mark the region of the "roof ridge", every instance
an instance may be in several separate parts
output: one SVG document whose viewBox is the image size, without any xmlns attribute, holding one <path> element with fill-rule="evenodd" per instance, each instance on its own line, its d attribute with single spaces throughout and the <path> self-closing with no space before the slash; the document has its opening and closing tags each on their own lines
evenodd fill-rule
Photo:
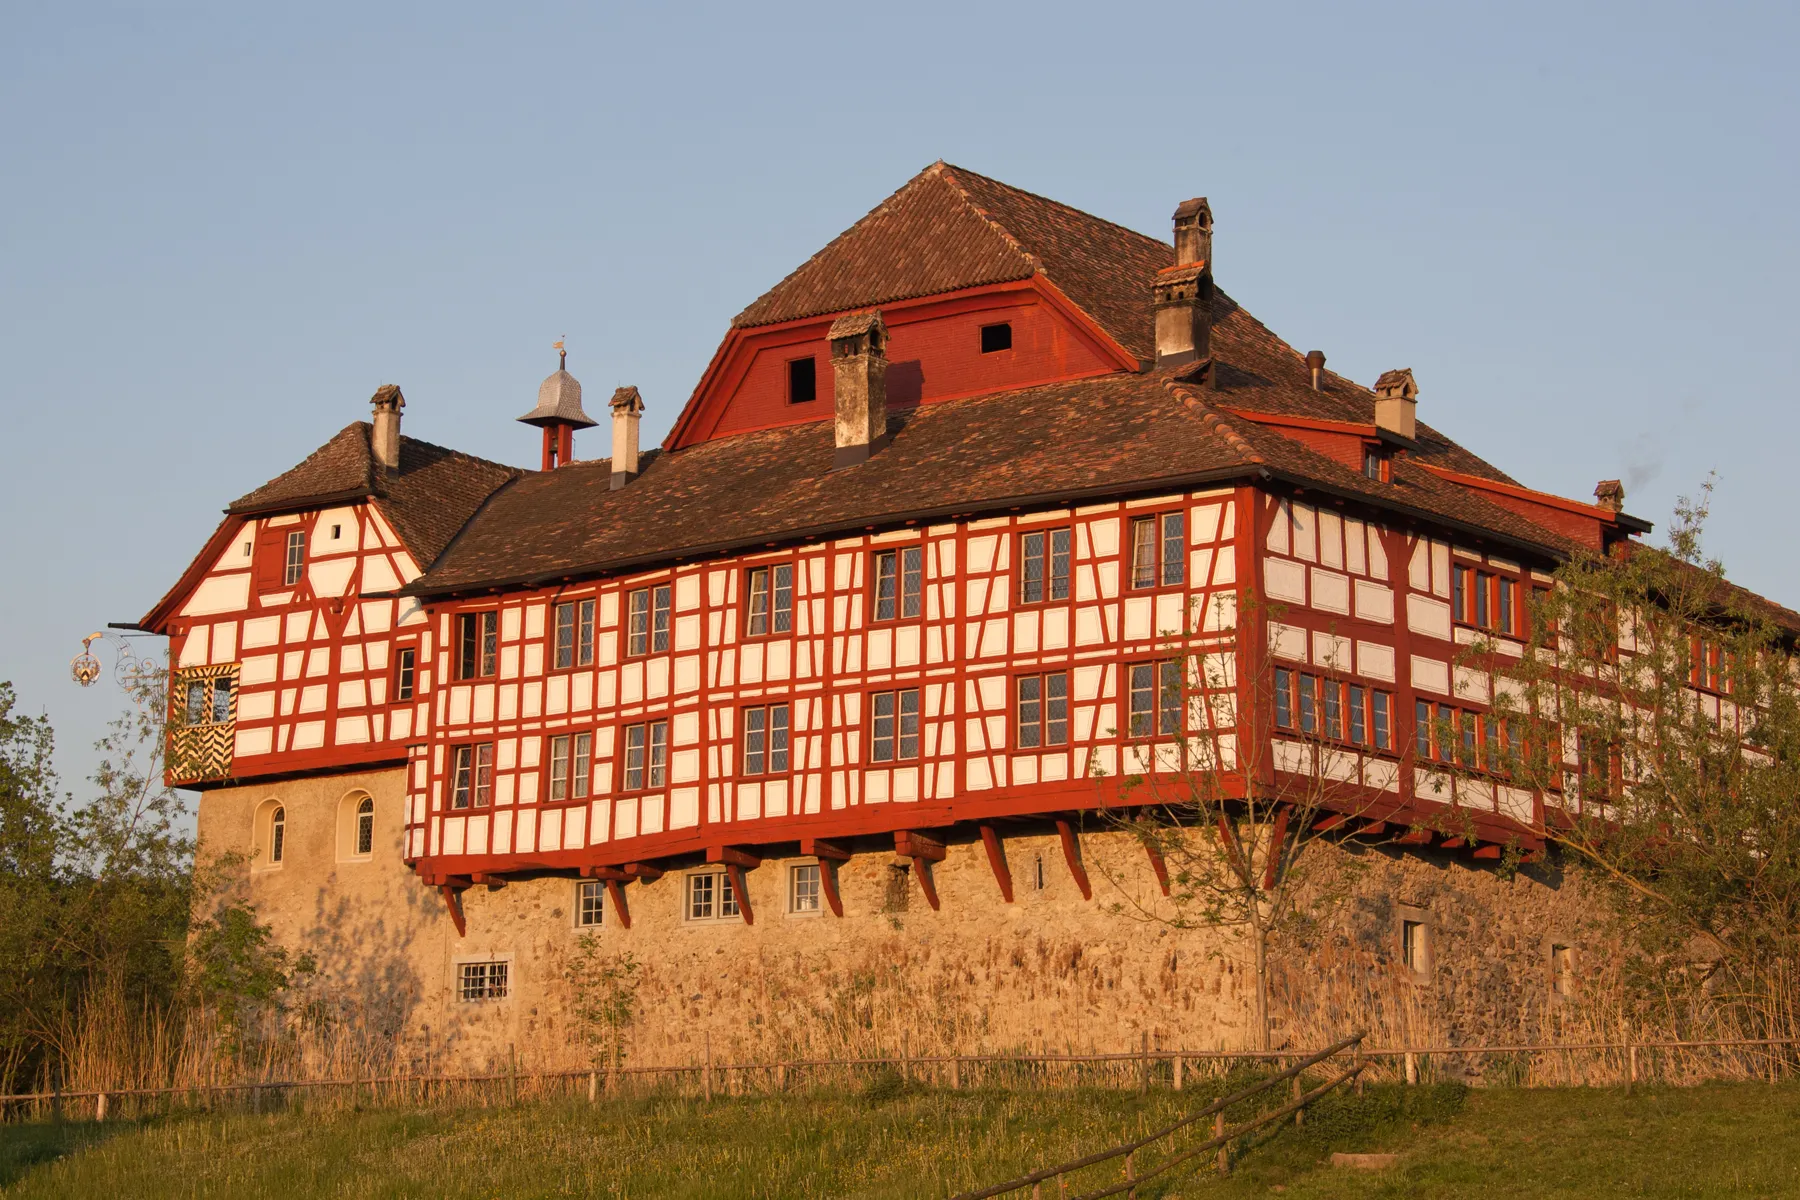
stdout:
<svg viewBox="0 0 1800 1200">
<path fill-rule="evenodd" d="M 1044 264 L 1038 256 L 1025 249 L 1016 236 L 1008 229 L 988 210 L 975 201 L 965 186 L 955 176 L 961 169 L 940 160 L 927 170 L 943 181 L 967 207 L 998 233 L 1012 249 L 1028 261 L 1036 272 L 1047 274 Z M 1003 187 L 1007 186 L 996 181 L 988 180 Z"/>
<path fill-rule="evenodd" d="M 1055 199 L 982 174 L 978 172 L 939 160 L 938 164 L 951 172 L 975 177 L 995 186 L 1079 216 L 1083 218 L 1118 230 L 1150 243 L 1169 249 L 1171 244 L 1153 236 Z"/>
<path fill-rule="evenodd" d="M 410 443 L 416 446 L 426 447 L 465 460 L 517 473 L 530 473 L 529 468 L 522 468 L 503 463 L 453 448 L 403 434 L 401 439 L 403 443 Z M 370 428 L 370 422 L 359 422 L 356 423 Z"/>
<path fill-rule="evenodd" d="M 1259 465 L 1265 465 L 1266 461 L 1229 421 L 1224 419 L 1211 404 L 1194 395 L 1190 389 L 1174 378 L 1164 378 L 1163 385 L 1177 400 L 1190 410 L 1196 413 L 1207 428 L 1247 461 Z"/>
</svg>

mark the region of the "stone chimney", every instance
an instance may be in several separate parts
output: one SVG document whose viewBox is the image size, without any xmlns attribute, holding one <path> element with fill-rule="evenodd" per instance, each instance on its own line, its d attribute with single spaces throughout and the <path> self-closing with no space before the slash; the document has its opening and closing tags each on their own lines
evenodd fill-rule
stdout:
<svg viewBox="0 0 1800 1200">
<path fill-rule="evenodd" d="M 1625 493 L 1621 480 L 1602 480 L 1597 485 L 1594 492 L 1597 507 L 1616 514 L 1623 511 Z"/>
<path fill-rule="evenodd" d="M 831 325 L 828 336 L 834 372 L 835 416 L 835 447 L 833 470 L 866 461 L 886 440 L 885 348 L 888 332 L 878 309 L 841 316 Z"/>
<path fill-rule="evenodd" d="M 639 436 L 640 418 L 645 406 L 637 389 L 632 385 L 617 388 L 610 402 L 612 415 L 611 488 L 616 491 L 629 483 L 639 473 Z"/>
<path fill-rule="evenodd" d="M 1175 266 L 1159 271 L 1153 283 L 1153 309 L 1155 314 L 1156 366 L 1175 366 L 1209 359 L 1213 285 L 1211 259 L 1212 215 L 1205 197 L 1183 202 L 1174 213 Z"/>
<path fill-rule="evenodd" d="M 1378 429 L 1411 441 L 1416 437 L 1416 415 L 1418 388 L 1410 368 L 1385 371 L 1375 383 L 1375 423 Z"/>
<path fill-rule="evenodd" d="M 1317 391 L 1323 391 L 1323 373 L 1326 361 L 1326 356 L 1321 350 L 1311 350 L 1304 358 L 1309 371 L 1312 390 Z"/>
<path fill-rule="evenodd" d="M 400 388 L 396 385 L 382 385 L 372 396 L 373 422 L 371 438 L 371 453 L 378 470 L 385 473 L 396 473 L 399 467 L 401 414 L 405 401 Z"/>
</svg>

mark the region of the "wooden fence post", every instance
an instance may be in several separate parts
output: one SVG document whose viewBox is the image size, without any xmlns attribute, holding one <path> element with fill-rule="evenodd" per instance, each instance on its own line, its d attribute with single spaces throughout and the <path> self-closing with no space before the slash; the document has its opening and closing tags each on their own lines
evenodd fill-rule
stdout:
<svg viewBox="0 0 1800 1200">
<path fill-rule="evenodd" d="M 1627 1047 L 1628 1061 L 1628 1095 L 1638 1080 L 1638 1059 L 1637 1048 L 1634 1044 Z"/>
<path fill-rule="evenodd" d="M 1291 1080 L 1292 1101 L 1298 1103 L 1301 1099 L 1303 1092 L 1301 1076 L 1297 1073 Z M 1304 1125 L 1304 1108 L 1297 1108 L 1294 1114 L 1294 1124 L 1298 1127 Z"/>
<path fill-rule="evenodd" d="M 1418 1081 L 1417 1061 L 1415 1053 L 1409 1050 L 1404 1053 L 1404 1077 L 1406 1085 L 1416 1085 Z"/>
<path fill-rule="evenodd" d="M 705 1056 L 703 1072 L 703 1091 L 704 1099 L 709 1102 L 712 1100 L 713 1085 L 712 1072 L 712 1054 L 710 1042 L 710 1030 L 705 1033 Z"/>
<path fill-rule="evenodd" d="M 97 1123 L 106 1121 L 107 1111 L 107 1096 L 105 1092 L 101 1092 L 97 1095 L 96 1102 L 96 1114 L 95 1119 Z"/>
<path fill-rule="evenodd" d="M 597 1070 L 590 1070 L 588 1084 L 588 1100 L 590 1104 L 596 1103 L 598 1098 L 598 1074 Z"/>
<path fill-rule="evenodd" d="M 1360 1097 L 1363 1093 L 1365 1071 L 1359 1069 L 1354 1078 L 1354 1084 L 1355 1094 Z M 1364 1049 L 1360 1039 L 1356 1045 L 1353 1057 L 1355 1066 L 1361 1068 L 1364 1063 Z"/>
<path fill-rule="evenodd" d="M 1220 1175 L 1227 1175 L 1229 1168 L 1229 1156 L 1227 1144 L 1221 1140 L 1217 1150 L 1217 1170 Z M 1225 1132 L 1225 1118 L 1223 1110 L 1215 1114 L 1213 1135 L 1215 1139 L 1223 1139 Z"/>
<path fill-rule="evenodd" d="M 1183 1057 L 1178 1053 L 1173 1056 L 1172 1068 L 1173 1084 L 1173 1090 L 1181 1091 L 1183 1087 Z"/>
</svg>

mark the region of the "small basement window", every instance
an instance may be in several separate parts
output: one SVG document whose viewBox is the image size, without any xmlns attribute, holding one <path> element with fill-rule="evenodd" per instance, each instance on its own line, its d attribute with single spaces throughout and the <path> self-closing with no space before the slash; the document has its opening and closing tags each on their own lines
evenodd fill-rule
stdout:
<svg viewBox="0 0 1800 1200">
<path fill-rule="evenodd" d="M 1010 323 L 998 323 L 981 327 L 981 352 L 986 354 L 1012 349 L 1012 331 Z"/>
<path fill-rule="evenodd" d="M 1428 979 L 1432 970 L 1432 953 L 1429 924 L 1423 919 L 1403 919 L 1401 923 L 1401 953 L 1402 961 L 1409 973 L 1416 979 Z"/>
<path fill-rule="evenodd" d="M 577 885 L 576 926 L 580 928 L 592 928 L 602 926 L 604 918 L 605 883 L 600 881 L 582 881 Z"/>
<path fill-rule="evenodd" d="M 788 361 L 788 402 L 794 404 L 811 402 L 817 398 L 815 359 L 810 356 Z"/>
<path fill-rule="evenodd" d="M 508 993 L 508 974 L 509 964 L 505 961 L 488 961 L 484 962 L 467 962 L 459 964 L 459 998 L 464 1003 L 505 999 Z"/>
</svg>

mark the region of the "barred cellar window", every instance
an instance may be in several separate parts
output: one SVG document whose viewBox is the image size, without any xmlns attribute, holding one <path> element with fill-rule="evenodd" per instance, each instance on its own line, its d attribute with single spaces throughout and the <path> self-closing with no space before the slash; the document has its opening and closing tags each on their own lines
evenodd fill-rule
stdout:
<svg viewBox="0 0 1800 1200">
<path fill-rule="evenodd" d="M 505 999 L 508 994 L 509 974 L 509 963 L 503 960 L 479 962 L 468 962 L 459 964 L 459 999 L 466 1003 Z"/>
</svg>

